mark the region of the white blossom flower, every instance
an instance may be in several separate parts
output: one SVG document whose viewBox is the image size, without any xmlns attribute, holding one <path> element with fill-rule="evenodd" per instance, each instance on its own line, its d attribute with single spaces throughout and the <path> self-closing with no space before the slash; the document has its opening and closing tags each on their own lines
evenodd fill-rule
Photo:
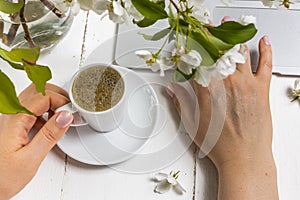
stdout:
<svg viewBox="0 0 300 200">
<path fill-rule="evenodd" d="M 141 13 L 137 11 L 137 10 L 133 5 L 131 1 L 132 0 L 123 0 L 125 7 L 125 8 L 130 16 L 132 16 L 135 21 L 141 21 L 144 17 Z"/>
<path fill-rule="evenodd" d="M 179 171 L 175 173 L 171 172 L 170 174 L 163 173 L 159 173 L 154 176 L 155 181 L 159 182 L 155 188 L 155 192 L 162 194 L 169 191 L 173 186 L 175 190 L 181 193 L 187 192 L 186 191 L 186 189 L 179 183 L 178 178 Z"/>
<path fill-rule="evenodd" d="M 175 59 L 178 67 L 180 71 L 187 75 L 188 75 L 192 74 L 192 70 L 196 68 L 200 65 L 202 61 L 202 57 L 201 56 L 197 51 L 193 50 L 192 50 L 187 53 L 185 48 L 184 47 L 180 47 L 173 50 L 172 55 Z"/>
<path fill-rule="evenodd" d="M 245 63 L 247 58 L 246 54 L 244 50 L 243 44 L 238 44 L 233 47 L 233 48 L 229 50 L 211 66 L 201 66 L 197 68 L 194 78 L 196 81 L 204 87 L 208 87 L 211 77 L 213 77 L 217 79 L 217 80 L 221 80 L 228 77 L 230 75 L 234 73 L 236 69 L 236 64 L 239 63 L 243 64 Z"/>
<path fill-rule="evenodd" d="M 192 7 L 192 12 L 191 16 L 195 17 L 197 19 L 202 22 L 207 23 L 208 23 L 209 18 L 210 14 L 209 9 L 203 4 L 204 2 L 204 0 L 190 0 L 188 1 L 187 2 L 189 7 Z"/>
<path fill-rule="evenodd" d="M 296 79 L 294 83 L 294 88 L 292 90 L 292 99 L 293 97 L 292 101 L 294 101 L 300 98 L 300 79 Z"/>
<path fill-rule="evenodd" d="M 83 10 L 87 11 L 92 10 L 93 6 L 93 2 L 95 1 L 92 0 L 78 0 L 76 1 L 80 4 L 80 8 Z M 102 6 L 105 2 L 110 2 L 106 0 L 99 0 L 97 1 L 101 1 Z M 106 8 L 102 10 L 104 10 L 104 11 L 108 8 Z"/>
<path fill-rule="evenodd" d="M 69 9 L 71 10 L 71 14 L 74 16 L 75 16 L 79 13 L 80 9 L 80 4 L 75 0 L 52 0 L 52 1 L 55 5 L 57 9 L 58 9 L 62 12 L 65 13 L 69 11 Z"/>
<path fill-rule="evenodd" d="M 103 15 L 103 17 L 108 15 L 110 19 L 111 20 L 116 23 L 124 23 L 129 24 L 130 22 L 130 16 L 132 16 L 135 20 L 139 21 L 143 19 L 143 15 L 140 14 L 135 8 L 132 4 L 131 0 L 82 0 L 78 0 L 81 9 L 87 11 L 92 10 L 96 13 L 100 15 Z"/>
<path fill-rule="evenodd" d="M 109 11 L 109 16 L 110 20 L 111 20 L 116 23 L 124 23 L 128 24 L 130 23 L 130 19 L 129 15 L 127 11 L 122 5 L 122 1 L 121 0 L 111 1 L 108 11 Z"/>
<path fill-rule="evenodd" d="M 216 68 L 213 75 L 217 80 L 221 80 L 228 77 L 230 75 L 234 73 L 236 69 L 236 64 L 239 63 L 244 64 L 246 61 L 246 55 L 244 49 L 243 44 L 237 44 L 231 49 L 226 52 L 222 57 L 217 60 L 215 64 Z"/>
<path fill-rule="evenodd" d="M 168 70 L 174 67 L 175 66 L 175 62 L 170 59 L 171 58 L 165 57 L 159 58 L 158 56 L 154 55 L 149 51 L 145 50 L 140 50 L 135 52 L 135 54 L 140 58 L 146 61 L 147 65 L 151 67 L 152 71 L 156 72 L 159 71 L 160 71 L 160 76 L 164 76 L 164 71 Z"/>
<path fill-rule="evenodd" d="M 275 2 L 279 2 L 279 0 L 262 0 L 263 5 L 271 8 L 272 7 L 274 2 L 277 1 Z"/>
<path fill-rule="evenodd" d="M 284 7 L 289 8 L 291 4 L 294 4 L 300 1 L 298 0 L 291 0 L 287 1 L 281 0 L 262 0 L 262 3 L 266 6 L 271 8 L 273 5 L 277 8 L 284 6 Z"/>
<path fill-rule="evenodd" d="M 243 25 L 247 25 L 252 23 L 255 24 L 256 24 L 256 17 L 252 15 L 242 15 L 240 18 L 239 22 Z"/>
<path fill-rule="evenodd" d="M 202 66 L 198 67 L 195 73 L 194 78 L 198 84 L 202 85 L 204 87 L 208 87 L 209 84 L 212 76 L 214 72 L 216 67 L 214 66 L 216 65 L 211 65 L 213 66 Z"/>
</svg>

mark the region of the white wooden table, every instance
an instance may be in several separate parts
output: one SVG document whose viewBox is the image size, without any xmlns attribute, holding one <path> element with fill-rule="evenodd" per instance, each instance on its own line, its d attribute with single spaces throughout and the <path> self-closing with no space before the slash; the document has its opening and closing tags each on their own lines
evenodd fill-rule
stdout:
<svg viewBox="0 0 300 200">
<path fill-rule="evenodd" d="M 57 147 L 52 150 L 41 165 L 36 175 L 26 188 L 12 199 L 19 200 L 87 200 L 100 199 L 115 200 L 119 199 L 138 200 L 162 200 L 166 199 L 179 200 L 212 200 L 217 199 L 217 172 L 213 165 L 207 158 L 197 159 L 197 148 L 192 144 L 189 149 L 179 158 L 164 168 L 156 170 L 168 173 L 172 170 L 181 170 L 179 179 L 188 191 L 184 195 L 179 195 L 173 191 L 161 195 L 153 192 L 156 184 L 151 179 L 155 172 L 137 174 L 121 172 L 110 167 L 92 166 L 78 162 L 65 154 Z M 287 200 L 295 200 L 300 198 L 300 134 L 299 130 L 300 108 L 299 103 L 291 103 L 287 95 L 288 88 L 292 87 L 295 77 L 283 77 L 273 76 L 271 91 L 271 100 L 274 128 L 274 152 L 277 165 L 280 199 Z M 54 77 L 50 82 L 55 84 L 62 85 L 71 78 L 72 74 L 82 65 L 95 48 L 108 39 L 115 33 L 115 25 L 106 19 L 100 21 L 100 17 L 93 13 L 79 12 L 68 35 L 56 46 L 41 56 L 40 63 L 50 65 Z M 24 73 L 12 70 L 1 60 L 1 69 L 13 78 L 18 92 L 22 91 L 29 83 Z M 170 116 L 171 123 L 176 128 L 179 122 L 178 118 L 170 100 L 161 90 L 157 92 L 159 101 L 166 106 Z M 138 72 L 148 81 L 157 79 L 158 75 L 150 72 Z M 158 148 L 164 141 L 152 143 L 146 145 L 145 149 Z M 172 136 L 173 130 L 164 130 L 164 134 Z"/>
</svg>

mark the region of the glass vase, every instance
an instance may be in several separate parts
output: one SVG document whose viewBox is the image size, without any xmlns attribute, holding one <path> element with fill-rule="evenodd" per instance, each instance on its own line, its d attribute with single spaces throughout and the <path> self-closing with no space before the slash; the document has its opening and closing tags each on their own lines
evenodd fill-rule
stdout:
<svg viewBox="0 0 300 200">
<path fill-rule="evenodd" d="M 56 4 L 58 2 L 53 2 L 50 0 L 28 0 L 25 4 L 23 16 L 20 15 L 20 11 L 16 13 L 12 14 L 6 14 L 0 11 L 0 44 L 10 48 L 20 47 L 25 48 L 36 46 L 39 46 L 43 49 L 50 48 L 62 39 L 66 34 L 70 28 L 72 24 L 74 16 L 73 16 L 69 7 L 63 12 L 57 9 Z M 32 39 L 27 39 L 30 37 Z M 63 1 L 65 0 L 58 0 Z"/>
</svg>

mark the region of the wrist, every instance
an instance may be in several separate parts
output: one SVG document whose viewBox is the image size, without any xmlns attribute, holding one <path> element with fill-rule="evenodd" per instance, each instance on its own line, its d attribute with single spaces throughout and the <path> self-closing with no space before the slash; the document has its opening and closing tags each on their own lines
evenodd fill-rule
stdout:
<svg viewBox="0 0 300 200">
<path fill-rule="evenodd" d="M 272 155 L 263 159 L 255 159 L 232 160 L 225 162 L 221 165 L 217 167 L 219 175 L 219 196 L 226 197 L 221 199 L 237 199 L 241 200 L 252 199 L 269 199 L 278 199 L 277 176 L 276 166 Z"/>
<path fill-rule="evenodd" d="M 256 171 L 266 169 L 275 170 L 276 172 L 276 167 L 272 151 L 271 149 L 266 151 L 260 151 L 264 153 L 258 153 L 252 154 L 245 152 L 241 151 L 240 150 L 238 154 L 233 154 L 229 156 L 226 156 L 229 158 L 225 159 L 220 159 L 214 158 L 216 157 L 211 158 L 216 167 L 219 172 L 219 173 L 225 171 L 233 171 L 237 169 L 251 172 L 252 171 Z"/>
<path fill-rule="evenodd" d="M 233 160 L 227 161 L 216 167 L 219 173 L 230 172 L 236 173 L 237 171 L 235 170 L 242 171 L 247 174 L 249 173 L 249 174 L 257 172 L 266 171 L 267 174 L 268 170 L 270 172 L 276 172 L 276 166 L 273 157 L 265 160 Z"/>
</svg>

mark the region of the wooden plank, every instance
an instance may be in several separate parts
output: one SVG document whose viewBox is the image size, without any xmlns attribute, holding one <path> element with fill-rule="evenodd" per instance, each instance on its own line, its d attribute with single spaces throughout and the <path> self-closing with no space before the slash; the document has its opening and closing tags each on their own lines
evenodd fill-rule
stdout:
<svg viewBox="0 0 300 200">
<path fill-rule="evenodd" d="M 299 140 L 300 142 L 299 126 L 300 112 L 299 105 L 299 101 L 291 103 L 288 94 L 290 90 L 294 85 L 295 77 L 287 77 L 273 76 L 271 88 L 271 106 L 273 117 L 273 150 L 277 167 L 278 175 L 279 189 L 280 199 L 285 199 L 294 200 L 299 199 L 300 193 L 300 159 L 299 155 L 300 149 Z"/>
<path fill-rule="evenodd" d="M 199 159 L 197 156 L 196 161 L 197 165 L 196 166 L 196 183 L 195 187 L 196 191 L 194 200 L 217 200 L 218 182 L 218 174 L 216 169 L 213 164 L 207 157 Z"/>
</svg>

